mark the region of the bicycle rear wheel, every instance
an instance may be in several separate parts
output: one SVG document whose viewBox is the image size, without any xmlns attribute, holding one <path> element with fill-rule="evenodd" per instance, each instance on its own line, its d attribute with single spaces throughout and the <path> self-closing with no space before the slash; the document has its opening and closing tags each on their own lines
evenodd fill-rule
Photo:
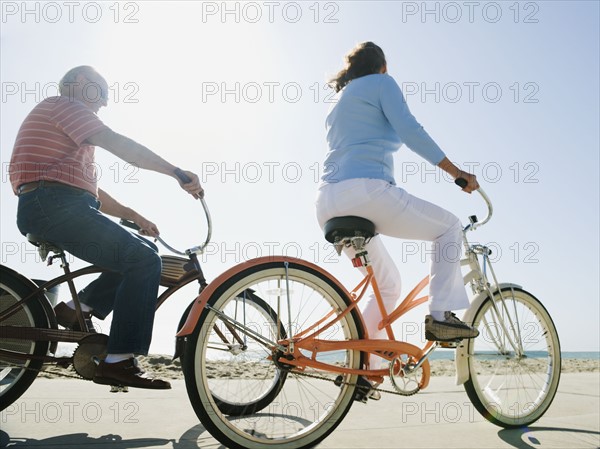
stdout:
<svg viewBox="0 0 600 449">
<path fill-rule="evenodd" d="M 535 422 L 546 412 L 552 402 L 558 388 L 561 366 L 560 344 L 557 332 L 550 316 L 539 300 L 529 293 L 521 289 L 508 287 L 501 290 L 503 301 L 496 292 L 493 302 L 490 297 L 484 301 L 475 315 L 474 324 L 480 330 L 480 336 L 468 341 L 468 346 L 470 379 L 464 384 L 466 392 L 477 410 L 487 419 L 493 423 L 507 428 L 524 426 Z"/>
<path fill-rule="evenodd" d="M 42 366 L 43 362 L 34 358 L 27 358 L 28 355 L 37 356 L 45 356 L 49 347 L 49 341 L 42 341 L 38 342 L 29 340 L 2 338 L 0 342 L 0 410 L 3 410 L 18 399 L 28 388 L 34 380 Z M 33 298 L 25 303 L 15 314 L 0 322 L 0 326 L 11 326 L 48 328 L 48 321 L 45 311 L 38 298 Z M 0 314 L 19 301 L 30 294 L 33 290 L 6 270 L 2 269 L 0 281 Z"/>
<path fill-rule="evenodd" d="M 281 356 L 275 344 L 285 340 L 281 327 L 292 337 L 307 329 L 328 314 L 335 317 L 347 307 L 349 300 L 341 289 L 327 276 L 303 263 L 289 263 L 286 269 L 283 262 L 264 262 L 250 267 L 229 279 L 215 290 L 186 345 L 186 360 L 193 361 L 184 367 L 187 390 L 194 410 L 207 430 L 224 445 L 231 448 L 298 448 L 311 447 L 329 435 L 341 421 L 353 403 L 357 375 L 342 375 L 343 383 L 339 387 L 333 382 L 338 375 L 308 368 L 301 370 L 277 361 Z M 358 339 L 363 335 L 355 314 L 348 312 L 340 322 L 326 330 L 319 338 L 334 340 Z M 359 350 L 333 351 L 320 361 L 356 369 L 362 364 Z M 249 404 L 252 397 L 269 399 L 262 409 L 235 416 L 224 411 L 221 402 Z M 238 353 L 218 350 L 214 343 L 221 339 L 215 329 L 230 338 L 236 332 L 249 348 Z M 244 292 L 250 292 L 262 301 L 262 310 L 274 310 L 269 319 L 249 313 L 243 306 Z M 270 320 L 274 316 L 280 321 L 279 326 Z"/>
</svg>

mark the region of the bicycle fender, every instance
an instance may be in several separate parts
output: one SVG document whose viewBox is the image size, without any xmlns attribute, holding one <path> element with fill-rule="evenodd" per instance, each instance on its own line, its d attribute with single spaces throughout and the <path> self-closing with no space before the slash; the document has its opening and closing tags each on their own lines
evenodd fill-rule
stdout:
<svg viewBox="0 0 600 449">
<path fill-rule="evenodd" d="M 220 286 L 229 279 L 243 271 L 257 265 L 278 262 L 282 263 L 287 262 L 301 265 L 318 272 L 329 279 L 333 283 L 350 299 L 351 296 L 347 290 L 338 280 L 325 270 L 310 262 L 300 259 L 284 256 L 265 256 L 258 258 L 252 259 L 237 265 L 227 270 L 220 275 L 207 286 L 194 301 L 185 323 L 176 335 L 176 338 L 186 337 L 192 333 L 201 315 L 205 309 L 209 299 Z M 366 328 L 360 314 L 362 329 Z"/>
<path fill-rule="evenodd" d="M 463 342 L 456 350 L 455 358 L 456 370 L 456 385 L 463 385 L 469 378 L 468 357 L 467 344 Z M 467 323 L 472 323 L 476 313 L 479 309 L 481 305 L 488 296 L 487 292 L 482 292 L 474 297 L 469 307 L 465 312 L 461 320 Z M 517 288 L 522 289 L 522 286 L 510 283 L 502 283 L 498 286 L 500 291 L 510 288 Z"/>
</svg>

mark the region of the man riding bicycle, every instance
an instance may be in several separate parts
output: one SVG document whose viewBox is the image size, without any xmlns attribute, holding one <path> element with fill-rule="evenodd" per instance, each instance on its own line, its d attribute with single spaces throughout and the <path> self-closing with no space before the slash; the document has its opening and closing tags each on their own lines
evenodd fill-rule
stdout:
<svg viewBox="0 0 600 449">
<path fill-rule="evenodd" d="M 96 115 L 100 108 L 107 105 L 108 85 L 105 79 L 90 66 L 79 66 L 68 71 L 59 83 L 60 95 L 44 99 L 26 117 L 17 135 L 9 170 L 14 193 L 19 197 L 17 224 L 22 235 L 31 234 L 55 245 L 81 259 L 108 270 L 81 292 L 82 308 L 87 321 L 93 316 L 103 319 L 112 311 L 113 315 L 106 357 L 98 366 L 93 379 L 95 383 L 155 389 L 169 389 L 169 382 L 147 376 L 138 365 L 135 355 L 147 355 L 150 344 L 162 262 L 156 248 L 150 241 L 132 234 L 106 216 L 129 219 L 139 226 L 142 234 L 153 237 L 159 234 L 156 225 L 134 210 L 122 204 L 98 187 L 94 161 L 95 146 L 99 146 L 131 164 L 176 178 L 186 192 L 198 198 L 204 194 L 197 175 L 188 171 L 184 172 L 191 181 L 185 184 L 176 175 L 177 168 L 144 146 L 111 130 Z M 58 325 L 80 331 L 74 303 L 59 303 L 55 309 Z"/>
</svg>

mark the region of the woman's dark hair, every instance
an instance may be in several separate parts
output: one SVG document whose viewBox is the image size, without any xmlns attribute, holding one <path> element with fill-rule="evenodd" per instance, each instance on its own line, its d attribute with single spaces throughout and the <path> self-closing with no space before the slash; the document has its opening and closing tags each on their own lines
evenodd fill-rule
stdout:
<svg viewBox="0 0 600 449">
<path fill-rule="evenodd" d="M 327 83 L 337 92 L 341 90 L 352 80 L 367 75 L 379 73 L 386 64 L 385 56 L 383 50 L 378 46 L 372 42 L 364 42 L 359 44 L 348 53 L 345 57 L 345 67 Z"/>
</svg>

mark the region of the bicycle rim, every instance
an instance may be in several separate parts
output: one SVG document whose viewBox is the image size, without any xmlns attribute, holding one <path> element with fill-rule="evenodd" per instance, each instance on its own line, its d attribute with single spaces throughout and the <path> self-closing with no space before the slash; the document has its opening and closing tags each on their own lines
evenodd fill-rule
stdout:
<svg viewBox="0 0 600 449">
<path fill-rule="evenodd" d="M 0 358 L 0 410 L 4 409 L 21 396 L 32 383 L 42 365 L 41 361 L 37 360 L 20 358 L 3 355 Z M 1 322 L 0 326 L 47 327 L 47 320 L 44 311 L 36 299 L 31 299 L 14 314 Z M 28 340 L 3 338 L 0 342 L 0 349 L 24 355 L 45 355 L 48 347 L 48 342 L 36 342 Z M 29 290 L 23 287 L 18 283 L 3 273 L 2 280 L 0 284 L 0 312 L 7 309 L 19 301 Z"/>
<path fill-rule="evenodd" d="M 555 327 L 550 316 L 542 304 L 530 294 L 522 290 L 514 288 L 502 289 L 503 303 L 495 294 L 497 311 L 490 299 L 484 301 L 475 317 L 474 324 L 480 330 L 480 336 L 468 342 L 470 379 L 465 384 L 465 388 L 474 405 L 485 418 L 498 425 L 505 427 L 517 427 L 530 424 L 540 418 L 550 406 L 558 387 L 561 366 L 560 345 Z M 500 324 L 501 320 L 505 324 L 505 328 Z M 513 347 L 511 340 L 517 347 Z"/>
<path fill-rule="evenodd" d="M 308 368 L 302 371 L 273 362 L 277 357 L 273 347 L 257 342 L 256 336 L 242 331 L 245 339 L 254 341 L 260 350 L 241 358 L 233 354 L 216 354 L 210 345 L 212 328 L 221 326 L 222 320 L 212 309 L 201 317 L 193 341 L 186 349 L 196 362 L 186 370 L 186 382 L 192 403 L 200 419 L 210 433 L 228 447 L 261 448 L 311 447 L 332 432 L 346 414 L 353 402 L 354 386 L 345 384 L 338 386 L 332 382 L 338 375 Z M 290 264 L 287 274 L 282 262 L 249 268 L 225 283 L 209 300 L 209 306 L 230 316 L 234 308 L 239 312 L 240 294 L 250 290 L 273 310 L 288 334 L 294 336 L 307 329 L 328 313 L 339 314 L 347 305 L 347 300 L 326 277 L 302 265 Z M 270 401 L 261 411 L 241 416 L 231 416 L 221 411 L 218 400 L 225 395 L 230 403 L 237 397 L 244 404 L 249 393 L 272 391 L 277 372 L 284 381 L 277 385 L 277 395 L 270 395 Z M 320 336 L 324 339 L 341 340 L 359 338 L 360 332 L 351 313 Z M 352 368 L 360 368 L 360 355 L 358 351 L 343 350 L 323 356 L 322 360 Z M 249 323 L 247 315 L 245 328 L 254 330 L 272 341 L 281 341 L 281 337 L 272 333 L 279 328 L 272 323 L 256 321 Z M 344 375 L 342 381 L 354 384 L 356 376 Z M 219 366 L 218 373 L 211 372 L 211 367 Z M 236 321 L 241 322 L 242 315 L 238 314 Z"/>
</svg>

